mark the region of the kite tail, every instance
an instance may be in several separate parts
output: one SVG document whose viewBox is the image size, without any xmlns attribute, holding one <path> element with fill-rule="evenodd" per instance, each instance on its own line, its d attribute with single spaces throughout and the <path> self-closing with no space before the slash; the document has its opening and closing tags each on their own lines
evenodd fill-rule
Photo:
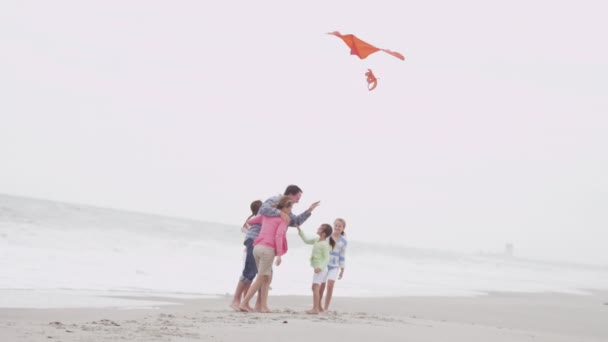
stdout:
<svg viewBox="0 0 608 342">
<path fill-rule="evenodd" d="M 368 89 L 369 91 L 374 90 L 377 86 L 377 79 L 373 73 L 371 69 L 367 69 L 369 70 L 365 73 L 366 79 L 368 83 Z"/>
<path fill-rule="evenodd" d="M 387 49 L 381 49 L 381 51 L 385 52 L 393 56 L 402 60 L 405 60 L 405 57 L 401 54 L 397 52 Z"/>
</svg>

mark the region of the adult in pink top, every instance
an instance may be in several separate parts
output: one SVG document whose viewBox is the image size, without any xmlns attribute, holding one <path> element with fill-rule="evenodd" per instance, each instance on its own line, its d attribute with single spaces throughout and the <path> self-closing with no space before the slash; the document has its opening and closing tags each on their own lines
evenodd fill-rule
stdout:
<svg viewBox="0 0 608 342">
<path fill-rule="evenodd" d="M 287 251 L 288 247 L 286 235 L 287 228 L 287 224 L 281 216 L 275 217 L 258 215 L 248 220 L 248 225 L 257 224 L 261 224 L 261 228 L 260 233 L 254 241 L 253 245 L 264 245 L 273 248 L 277 257 L 284 255 Z"/>
<path fill-rule="evenodd" d="M 290 218 L 289 214 L 293 205 L 293 201 L 289 196 L 284 196 L 276 203 L 275 208 L 281 211 L 284 215 L 278 217 L 259 215 L 248 220 L 248 224 L 261 224 L 260 233 L 253 243 L 253 254 L 256 262 L 257 272 L 257 276 L 251 285 L 243 301 L 239 306 L 239 310 L 250 312 L 254 310 L 249 306 L 249 302 L 256 292 L 260 290 L 259 294 L 261 307 L 260 312 L 271 312 L 267 305 L 269 287 L 272 280 L 272 266 L 274 262 L 277 267 L 281 264 L 281 256 L 287 252 L 287 245 L 286 232 L 288 223 Z"/>
</svg>

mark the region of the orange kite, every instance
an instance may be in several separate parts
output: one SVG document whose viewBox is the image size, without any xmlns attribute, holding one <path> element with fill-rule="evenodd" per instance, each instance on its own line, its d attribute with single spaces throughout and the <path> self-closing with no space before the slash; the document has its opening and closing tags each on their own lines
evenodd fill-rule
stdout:
<svg viewBox="0 0 608 342">
<path fill-rule="evenodd" d="M 374 46 L 360 39 L 354 35 L 350 34 L 342 35 L 338 31 L 330 32 L 328 34 L 336 36 L 340 38 L 348 45 L 351 50 L 351 55 L 357 55 L 360 59 L 364 59 L 375 52 L 382 51 L 402 60 L 405 60 L 404 56 L 397 52 L 386 49 L 381 49 Z"/>
</svg>

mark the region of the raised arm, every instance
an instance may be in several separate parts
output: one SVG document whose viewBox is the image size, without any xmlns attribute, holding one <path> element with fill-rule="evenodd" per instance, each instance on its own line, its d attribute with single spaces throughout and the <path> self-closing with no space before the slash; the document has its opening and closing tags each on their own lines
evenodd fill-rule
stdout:
<svg viewBox="0 0 608 342">
<path fill-rule="evenodd" d="M 276 217 L 280 216 L 281 211 L 273 207 L 273 206 L 277 201 L 276 197 L 271 197 L 264 202 L 260 208 L 258 212 L 260 215 L 267 216 Z"/>
<path fill-rule="evenodd" d="M 290 212 L 290 216 L 291 220 L 289 226 L 295 227 L 299 226 L 305 222 L 311 215 L 312 213 L 307 210 L 297 216 Z"/>
<path fill-rule="evenodd" d="M 247 223 L 248 225 L 259 224 L 261 225 L 262 223 L 262 216 L 260 215 L 256 215 L 247 221 Z"/>
<path fill-rule="evenodd" d="M 293 226 L 295 227 L 299 226 L 305 222 L 311 215 L 313 211 L 316 207 L 320 205 L 320 201 L 318 201 L 311 204 L 308 209 L 304 211 L 304 212 L 297 216 L 291 213 L 290 214 L 290 215 L 291 220 L 289 226 Z"/>
<path fill-rule="evenodd" d="M 304 242 L 307 244 L 313 244 L 317 242 L 319 240 L 316 238 L 307 238 L 303 231 L 300 228 L 298 233 L 303 242 Z"/>
</svg>

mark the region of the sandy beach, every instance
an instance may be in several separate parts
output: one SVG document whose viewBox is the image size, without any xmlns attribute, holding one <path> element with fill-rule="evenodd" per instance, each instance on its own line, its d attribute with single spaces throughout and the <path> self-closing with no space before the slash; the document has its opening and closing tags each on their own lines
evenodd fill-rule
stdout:
<svg viewBox="0 0 608 342">
<path fill-rule="evenodd" d="M 180 304 L 126 309 L 121 308 L 31 309 L 0 309 L 0 341 L 116 341 L 121 340 L 144 341 L 253 341 L 270 338 L 295 342 L 319 339 L 337 339 L 355 341 L 547 341 L 608 341 L 608 292 L 594 292 L 590 295 L 498 293 L 477 297 L 416 297 L 382 298 L 335 298 L 333 312 L 320 315 L 310 315 L 303 313 L 310 305 L 310 297 L 288 296 L 270 297 L 270 303 L 274 312 L 269 314 L 245 313 L 234 312 L 228 306 L 231 300 L 228 296 L 215 299 L 133 298 L 139 300 L 154 300 L 174 302 Z"/>
</svg>

